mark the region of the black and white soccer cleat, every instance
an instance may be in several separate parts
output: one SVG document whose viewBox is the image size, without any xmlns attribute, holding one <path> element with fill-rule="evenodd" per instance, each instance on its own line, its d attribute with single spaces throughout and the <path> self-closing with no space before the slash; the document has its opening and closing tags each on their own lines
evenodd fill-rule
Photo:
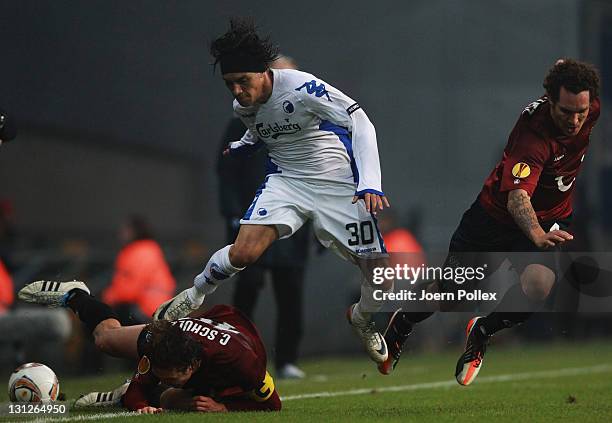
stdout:
<svg viewBox="0 0 612 423">
<path fill-rule="evenodd" d="M 204 294 L 197 301 L 193 301 L 188 294 L 189 289 L 186 289 L 171 299 L 161 304 L 153 314 L 153 320 L 175 320 L 186 317 L 192 312 L 198 309 L 202 304 L 204 298 Z"/>
<path fill-rule="evenodd" d="M 387 345 L 383 336 L 376 330 L 375 323 L 371 321 L 360 321 L 354 318 L 353 311 L 356 304 L 351 305 L 347 311 L 347 319 L 356 334 L 360 337 L 367 352 L 371 359 L 377 363 L 383 363 L 388 357 Z"/>
<path fill-rule="evenodd" d="M 75 289 L 80 289 L 90 295 L 90 291 L 84 282 L 76 281 L 59 282 L 55 281 L 39 281 L 33 282 L 23 287 L 18 293 L 18 298 L 25 302 L 46 305 L 50 307 L 65 307 L 69 292 Z"/>
<path fill-rule="evenodd" d="M 91 407 L 120 407 L 122 398 L 129 386 L 130 382 L 129 380 L 120 386 L 112 391 L 106 392 L 92 392 L 81 396 L 75 401 L 74 406 L 76 408 Z"/>
</svg>

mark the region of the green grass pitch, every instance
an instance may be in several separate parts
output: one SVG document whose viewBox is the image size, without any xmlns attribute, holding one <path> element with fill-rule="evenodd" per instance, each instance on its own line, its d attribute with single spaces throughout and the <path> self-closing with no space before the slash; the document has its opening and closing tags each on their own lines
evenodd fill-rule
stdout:
<svg viewBox="0 0 612 423">
<path fill-rule="evenodd" d="M 204 415 L 192 413 L 168 413 L 152 416 L 100 415 L 124 412 L 117 409 L 94 409 L 86 411 L 74 411 L 63 421 L 110 421 L 114 423 L 137 420 L 183 422 L 266 422 L 283 421 L 300 422 L 339 421 L 362 422 L 420 422 L 505 421 L 509 422 L 540 421 L 604 422 L 612 420 L 612 343 L 560 344 L 536 346 L 491 346 L 478 378 L 471 387 L 461 387 L 454 382 L 453 374 L 455 362 L 460 351 L 412 355 L 406 353 L 392 377 L 379 375 L 374 365 L 365 358 L 357 357 L 334 359 L 309 360 L 302 363 L 309 377 L 302 381 L 277 381 L 277 389 L 285 399 L 281 413 L 237 413 L 218 415 Z M 125 375 L 116 375 L 82 379 L 61 379 L 62 390 L 70 400 L 87 391 L 108 389 L 117 385 Z"/>
</svg>

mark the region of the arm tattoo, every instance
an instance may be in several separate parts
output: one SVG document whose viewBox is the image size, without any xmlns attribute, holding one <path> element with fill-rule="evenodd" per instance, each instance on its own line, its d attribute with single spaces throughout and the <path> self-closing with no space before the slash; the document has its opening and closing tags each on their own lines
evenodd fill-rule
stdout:
<svg viewBox="0 0 612 423">
<path fill-rule="evenodd" d="M 540 227 L 537 218 L 537 216 L 534 210 L 529 197 L 526 191 L 519 189 L 510 192 L 508 195 L 507 209 L 517 224 L 530 239 L 532 231 Z"/>
</svg>

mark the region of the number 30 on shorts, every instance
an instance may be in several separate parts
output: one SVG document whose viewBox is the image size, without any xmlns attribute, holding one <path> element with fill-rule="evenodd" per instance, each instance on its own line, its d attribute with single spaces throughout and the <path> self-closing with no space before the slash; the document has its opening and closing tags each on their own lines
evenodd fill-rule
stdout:
<svg viewBox="0 0 612 423">
<path fill-rule="evenodd" d="M 361 244 L 363 245 L 370 244 L 374 242 L 374 230 L 373 225 L 371 221 L 364 221 L 359 223 L 348 223 L 345 227 L 349 232 L 351 237 L 348 241 L 348 246 L 353 246 Z"/>
</svg>

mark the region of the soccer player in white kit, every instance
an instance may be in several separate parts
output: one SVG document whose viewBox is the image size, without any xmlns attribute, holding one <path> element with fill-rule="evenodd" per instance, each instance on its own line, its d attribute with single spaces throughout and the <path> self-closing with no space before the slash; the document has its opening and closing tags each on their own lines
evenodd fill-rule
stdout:
<svg viewBox="0 0 612 423">
<path fill-rule="evenodd" d="M 278 57 L 277 51 L 268 39 L 260 39 L 251 21 L 232 20 L 230 30 L 211 44 L 211 53 L 220 67 L 223 79 L 234 97 L 233 109 L 248 129 L 242 139 L 230 143 L 224 155 L 246 154 L 264 145 L 268 149 L 269 157 L 266 177 L 241 221 L 241 226 L 235 242 L 214 253 L 201 273 L 195 277 L 193 286 L 160 306 L 153 316 L 157 319 L 178 319 L 201 306 L 205 295 L 211 294 L 222 282 L 256 261 L 275 240 L 289 237 L 308 220 L 312 220 L 315 233 L 322 244 L 359 266 L 364 276 L 360 301 L 350 307 L 347 313 L 348 320 L 362 340 L 370 357 L 378 363 L 385 361 L 388 355 L 386 344 L 370 318 L 383 305 L 372 297 L 371 268 L 386 265 L 386 250 L 376 222 L 375 212 L 390 206 L 381 188 L 381 176 L 375 129 L 365 113 L 355 101 L 317 77 L 301 71 L 285 69 L 270 69 L 268 65 Z M 392 288 L 392 282 L 375 287 L 389 292 Z"/>
</svg>

